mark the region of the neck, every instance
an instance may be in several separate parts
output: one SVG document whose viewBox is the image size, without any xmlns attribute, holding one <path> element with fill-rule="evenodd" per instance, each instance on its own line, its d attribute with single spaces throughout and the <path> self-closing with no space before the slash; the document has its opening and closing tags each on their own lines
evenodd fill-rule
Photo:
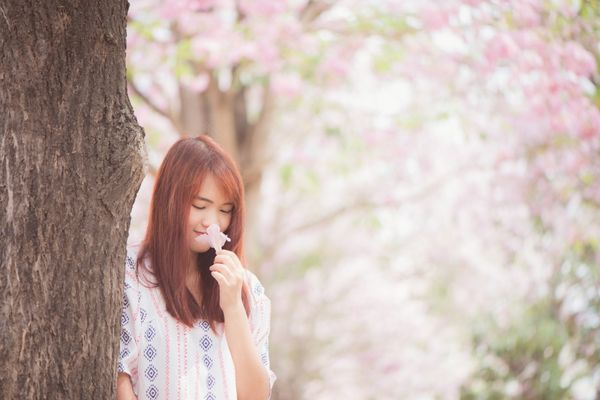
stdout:
<svg viewBox="0 0 600 400">
<path fill-rule="evenodd" d="M 187 274 L 187 278 L 194 277 L 198 276 L 199 274 L 197 265 L 198 261 L 198 254 L 194 252 L 192 252 L 190 260 L 190 265 L 189 263 Z"/>
<path fill-rule="evenodd" d="M 201 276 L 198 270 L 197 265 L 197 260 L 198 256 L 195 252 L 192 255 L 192 261 L 189 266 L 186 278 L 185 279 L 185 284 L 188 289 L 198 304 L 201 304 L 202 299 L 201 298 L 200 284 Z"/>
</svg>

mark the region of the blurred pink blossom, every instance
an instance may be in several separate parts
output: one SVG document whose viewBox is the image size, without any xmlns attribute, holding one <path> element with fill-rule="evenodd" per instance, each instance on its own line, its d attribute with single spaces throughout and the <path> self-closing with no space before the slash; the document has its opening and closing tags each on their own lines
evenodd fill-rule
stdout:
<svg viewBox="0 0 600 400">
<path fill-rule="evenodd" d="M 566 69 L 573 72 L 578 75 L 584 77 L 590 77 L 595 70 L 596 72 L 596 62 L 593 55 L 578 43 L 571 41 L 565 44 L 562 48 L 562 62 Z"/>
<path fill-rule="evenodd" d="M 440 4 L 436 2 L 426 2 L 419 11 L 419 16 L 425 30 L 430 31 L 440 30 L 448 26 L 452 18 L 456 14 L 457 10 L 456 5 L 450 4 Z"/>
<path fill-rule="evenodd" d="M 298 74 L 294 73 L 280 73 L 276 74 L 272 77 L 271 86 L 273 91 L 276 95 L 285 97 L 289 98 L 293 98 L 298 97 L 301 93 L 303 84 L 302 80 Z"/>
<path fill-rule="evenodd" d="M 485 53 L 487 61 L 491 66 L 496 66 L 500 62 L 510 62 L 512 59 L 520 50 L 518 44 L 514 42 L 513 36 L 509 33 L 504 33 L 496 35 L 488 44 Z"/>
<path fill-rule="evenodd" d="M 183 76 L 181 80 L 187 87 L 194 91 L 199 92 L 204 92 L 208 87 L 210 79 L 209 75 L 205 73 L 201 73 L 194 76 Z"/>
<path fill-rule="evenodd" d="M 159 15 L 162 19 L 169 20 L 174 20 L 187 13 L 195 11 L 200 11 L 209 9 L 219 2 L 215 0 L 164 0 L 160 3 L 159 10 Z"/>
<path fill-rule="evenodd" d="M 249 16 L 253 16 L 272 17 L 278 14 L 285 12 L 288 6 L 287 4 L 288 0 L 279 0 L 275 1 L 271 0 L 240 0 L 239 5 L 243 13 Z"/>
<path fill-rule="evenodd" d="M 532 28 L 540 25 L 542 21 L 541 14 L 545 8 L 542 0 L 509 0 L 509 12 L 519 28 Z"/>
</svg>

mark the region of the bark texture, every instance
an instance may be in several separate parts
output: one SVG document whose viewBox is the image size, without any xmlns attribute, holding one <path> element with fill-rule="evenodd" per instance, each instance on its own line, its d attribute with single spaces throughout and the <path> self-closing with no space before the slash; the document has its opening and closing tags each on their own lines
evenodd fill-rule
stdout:
<svg viewBox="0 0 600 400">
<path fill-rule="evenodd" d="M 125 62 L 127 2 L 122 0 L 85 1 L 33 0 L 0 0 L 0 294 L 0 397 L 4 399 L 58 398 L 63 399 L 114 399 L 125 247 L 132 205 L 144 174 L 143 131 L 138 125 L 127 95 Z"/>
</svg>

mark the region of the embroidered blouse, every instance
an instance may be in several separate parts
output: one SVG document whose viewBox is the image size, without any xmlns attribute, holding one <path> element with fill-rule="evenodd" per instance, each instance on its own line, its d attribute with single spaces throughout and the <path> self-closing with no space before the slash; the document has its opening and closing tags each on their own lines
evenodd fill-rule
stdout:
<svg viewBox="0 0 600 400">
<path fill-rule="evenodd" d="M 136 272 L 137 246 L 130 246 L 127 250 L 123 307 L 121 318 L 120 352 L 118 366 L 118 371 L 129 375 L 138 400 L 145 399 L 159 399 L 182 400 L 192 399 L 213 400 L 237 400 L 234 364 L 228 346 L 223 324 L 217 323 L 216 334 L 212 331 L 208 322 L 204 320 L 197 321 L 191 328 L 178 321 L 168 313 L 159 288 L 149 288 L 139 281 Z M 270 326 L 270 301 L 257 277 L 246 269 L 247 282 L 250 293 L 251 310 L 249 319 L 251 335 L 262 362 L 268 374 L 271 389 L 276 378 L 270 367 L 268 348 L 268 338 Z"/>
</svg>

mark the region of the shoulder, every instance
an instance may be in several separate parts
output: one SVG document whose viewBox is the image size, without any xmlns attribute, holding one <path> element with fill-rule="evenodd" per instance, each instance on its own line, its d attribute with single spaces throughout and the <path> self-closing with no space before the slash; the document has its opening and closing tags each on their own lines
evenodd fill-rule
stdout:
<svg viewBox="0 0 600 400">
<path fill-rule="evenodd" d="M 149 275 L 151 275 L 151 266 L 146 256 L 144 259 L 142 268 L 140 268 L 140 263 L 138 259 L 141 255 L 141 243 L 136 243 L 127 246 L 126 250 L 125 267 L 125 286 L 134 284 L 134 286 L 138 287 L 140 282 L 144 286 L 155 286 Z"/>
<path fill-rule="evenodd" d="M 130 274 L 131 272 L 137 276 L 143 276 L 144 280 L 152 281 L 147 275 L 152 275 L 152 269 L 151 264 L 147 255 L 144 258 L 142 263 L 139 262 L 139 257 L 143 255 L 141 253 L 142 247 L 141 243 L 135 243 L 127 246 L 125 264 L 126 273 Z M 138 268 L 139 264 L 143 264 L 143 268 Z"/>
<path fill-rule="evenodd" d="M 124 267 L 125 271 L 124 281 L 125 291 L 127 292 L 133 288 L 138 289 L 137 259 L 137 248 L 128 245 L 126 252 Z"/>
<path fill-rule="evenodd" d="M 140 251 L 141 247 L 141 243 L 135 243 L 133 244 L 129 244 L 126 249 L 126 266 L 129 267 L 134 267 L 137 261 L 139 251 Z"/>
<path fill-rule="evenodd" d="M 146 274 L 144 270 L 149 268 L 148 262 L 144 262 L 144 268 L 139 268 L 139 260 L 138 260 L 142 246 L 138 243 L 127 245 L 127 252 L 125 258 L 125 283 L 138 283 L 140 277 L 145 277 Z"/>
<path fill-rule="evenodd" d="M 125 269 L 125 285 L 126 289 L 132 285 L 137 286 L 138 276 L 137 263 L 137 259 L 139 248 L 139 246 L 128 245 L 127 247 L 125 261 L 124 265 Z"/>
</svg>

